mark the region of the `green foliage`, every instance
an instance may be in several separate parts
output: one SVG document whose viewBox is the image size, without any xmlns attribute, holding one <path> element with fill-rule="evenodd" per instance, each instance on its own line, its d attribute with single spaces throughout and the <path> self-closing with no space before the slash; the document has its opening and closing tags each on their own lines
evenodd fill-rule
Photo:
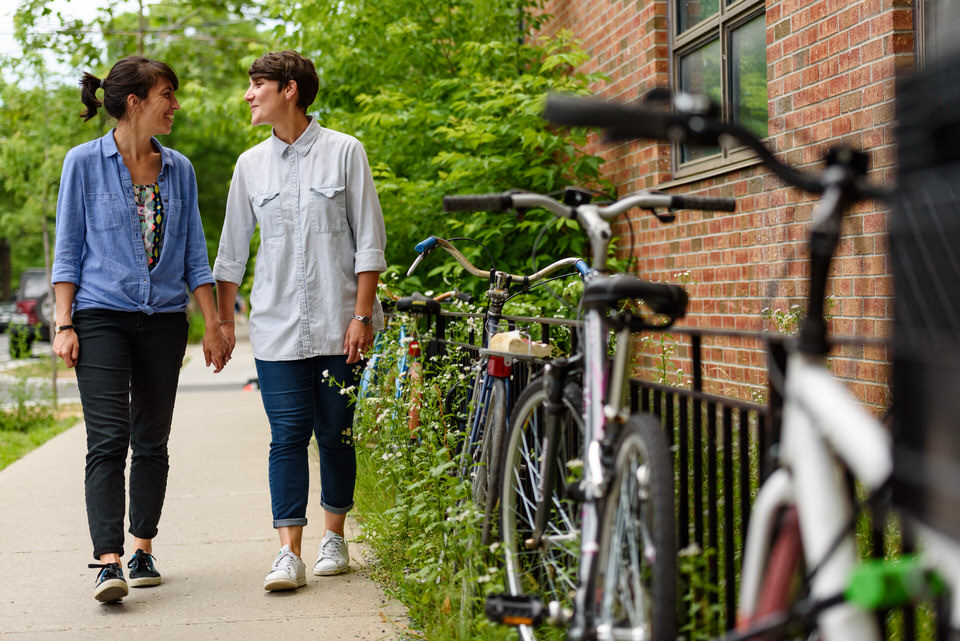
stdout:
<svg viewBox="0 0 960 641">
<path fill-rule="evenodd" d="M 384 374 L 357 406 L 354 434 L 358 456 L 357 517 L 363 527 L 365 540 L 377 555 L 370 572 L 405 604 L 414 627 L 428 639 L 504 639 L 504 630 L 486 622 L 481 607 L 487 591 L 500 591 L 504 579 L 492 553 L 480 544 L 481 510 L 471 502 L 469 483 L 455 474 L 460 436 L 451 417 L 444 414 L 444 394 L 451 386 L 468 384 L 459 364 L 459 355 L 429 360 L 421 377 L 410 376 L 399 399 L 395 395 L 395 379 L 391 376 L 406 345 L 399 341 L 399 325 L 413 327 L 414 319 L 398 317 L 386 334 L 380 370 Z M 411 390 L 417 390 L 420 423 L 416 430 L 410 430 Z"/>
<path fill-rule="evenodd" d="M 9 382 L 4 383 L 5 393 L 10 397 L 10 402 L 6 403 L 4 408 L 0 408 L 0 433 L 7 432 L 17 432 L 24 433 L 39 429 L 50 427 L 54 422 L 54 416 L 51 407 L 48 402 L 50 395 L 49 390 L 45 391 L 36 384 L 36 380 L 31 380 L 26 370 L 13 375 L 7 374 Z"/>
</svg>

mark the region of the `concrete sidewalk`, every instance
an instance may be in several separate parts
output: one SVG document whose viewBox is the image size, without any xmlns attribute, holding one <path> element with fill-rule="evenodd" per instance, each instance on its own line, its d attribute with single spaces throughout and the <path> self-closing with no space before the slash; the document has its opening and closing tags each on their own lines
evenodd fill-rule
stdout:
<svg viewBox="0 0 960 641">
<path fill-rule="evenodd" d="M 312 484 L 303 556 L 308 568 L 308 585 L 294 592 L 266 593 L 261 584 L 280 545 L 271 524 L 267 471 L 269 429 L 257 391 L 243 392 L 243 384 L 257 375 L 248 342 L 241 340 L 227 369 L 216 375 L 204 367 L 202 352 L 191 346 L 182 375 L 170 442 L 171 465 L 164 512 L 153 548 L 164 583 L 158 587 L 135 589 L 119 604 L 98 604 L 92 596 L 95 571 L 85 566 L 92 561 L 84 504 L 83 477 L 86 435 L 81 423 L 0 472 L 0 640 L 84 640 L 175 639 L 179 641 L 293 639 L 397 639 L 406 617 L 402 605 L 387 600 L 363 570 L 365 548 L 353 539 L 359 531 L 347 520 L 351 557 L 351 572 L 337 577 L 313 577 L 311 568 L 323 533 L 316 452 L 311 457 Z M 128 533 L 124 561 L 129 559 L 131 538 Z"/>
</svg>

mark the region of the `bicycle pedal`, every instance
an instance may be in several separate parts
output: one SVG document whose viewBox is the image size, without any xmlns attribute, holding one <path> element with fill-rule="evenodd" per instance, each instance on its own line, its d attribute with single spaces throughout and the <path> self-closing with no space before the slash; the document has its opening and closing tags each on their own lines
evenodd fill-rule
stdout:
<svg viewBox="0 0 960 641">
<path fill-rule="evenodd" d="M 495 594 L 487 596 L 485 606 L 485 614 L 490 621 L 503 625 L 518 626 L 522 625 L 533 626 L 542 623 L 547 616 L 548 610 L 537 597 L 527 596 L 516 596 L 501 594 Z"/>
</svg>

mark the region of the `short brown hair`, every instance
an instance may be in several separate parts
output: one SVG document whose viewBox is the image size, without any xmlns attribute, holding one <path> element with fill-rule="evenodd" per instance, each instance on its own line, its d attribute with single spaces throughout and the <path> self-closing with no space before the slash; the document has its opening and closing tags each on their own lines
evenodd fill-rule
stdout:
<svg viewBox="0 0 960 641">
<path fill-rule="evenodd" d="M 102 80 L 90 73 L 85 73 L 80 81 L 81 91 L 81 100 L 87 109 L 80 115 L 86 120 L 93 118 L 101 106 L 105 108 L 108 114 L 119 120 L 125 115 L 127 106 L 126 101 L 128 95 L 133 94 L 142 99 L 146 99 L 150 91 L 161 77 L 168 79 L 176 91 L 179 82 L 176 74 L 166 63 L 140 56 L 131 56 L 122 59 L 115 63 L 106 77 Z M 104 92 L 103 102 L 96 98 L 96 91 L 101 88 Z"/>
<path fill-rule="evenodd" d="M 281 91 L 290 80 L 296 81 L 299 93 L 297 106 L 304 111 L 312 104 L 316 97 L 319 86 L 319 79 L 313 62 L 309 59 L 292 50 L 286 50 L 281 52 L 270 52 L 260 57 L 251 64 L 248 73 L 251 78 L 260 78 L 277 81 Z"/>
</svg>

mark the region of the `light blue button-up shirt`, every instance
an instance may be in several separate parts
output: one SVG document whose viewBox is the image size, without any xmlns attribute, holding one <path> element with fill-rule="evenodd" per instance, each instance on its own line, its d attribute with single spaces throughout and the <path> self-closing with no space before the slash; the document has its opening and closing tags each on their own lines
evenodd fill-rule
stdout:
<svg viewBox="0 0 960 641">
<path fill-rule="evenodd" d="M 156 268 L 149 269 L 130 173 L 123 161 L 111 130 L 106 136 L 70 149 L 64 160 L 57 204 L 55 254 L 51 281 L 75 283 L 74 309 L 104 309 L 152 313 L 183 311 L 188 306 L 188 292 L 202 285 L 213 283 L 198 206 L 196 177 L 192 165 L 185 156 L 152 140 L 161 153 L 162 164 L 158 180 L 165 218 L 163 247 Z"/>
<path fill-rule="evenodd" d="M 322 355 L 342 354 L 346 329 L 354 314 L 359 272 L 385 270 L 385 229 L 381 210 L 364 148 L 354 137 L 321 127 L 313 118 L 307 128 L 291 146 L 274 135 L 239 156 L 228 195 L 224 225 L 213 273 L 216 280 L 241 284 L 249 254 L 250 241 L 257 224 L 260 228 L 260 244 L 256 257 L 255 275 L 251 295 L 250 338 L 255 358 L 272 361 L 297 360 Z M 371 316 L 375 330 L 383 327 L 383 315 L 379 302 L 375 301 Z"/>
</svg>

